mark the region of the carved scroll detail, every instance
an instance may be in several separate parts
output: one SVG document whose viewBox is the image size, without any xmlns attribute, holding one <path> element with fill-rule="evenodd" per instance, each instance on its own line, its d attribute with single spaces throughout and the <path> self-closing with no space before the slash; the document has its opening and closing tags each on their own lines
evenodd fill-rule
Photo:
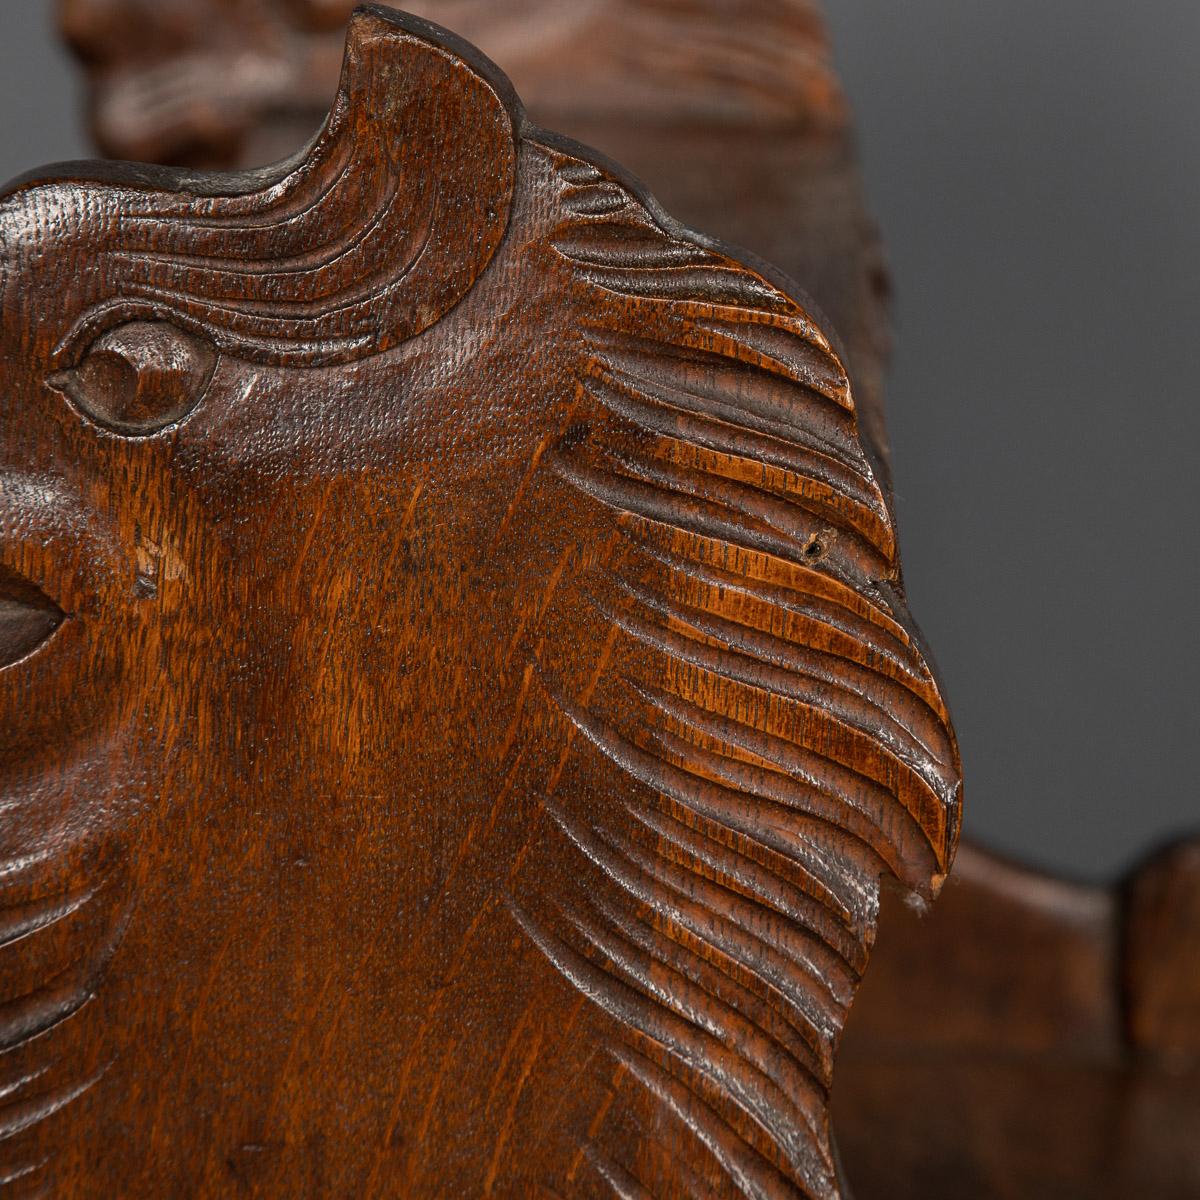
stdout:
<svg viewBox="0 0 1200 1200">
<path fill-rule="evenodd" d="M 387 351 L 437 322 L 462 298 L 491 259 L 504 234 L 512 198 L 515 151 L 510 89 L 464 67 L 465 45 L 430 43 L 425 24 L 374 6 L 362 9 L 351 27 L 341 85 L 330 116 L 315 143 L 300 156 L 268 172 L 184 179 L 153 173 L 147 182 L 174 185 L 169 191 L 149 188 L 148 204 L 123 211 L 120 236 L 101 264 L 115 299 L 88 315 L 87 332 L 136 317 L 174 320 L 207 336 L 221 349 L 255 362 L 314 367 Z M 409 66 L 400 79 L 393 64 L 408 52 Z"/>
</svg>

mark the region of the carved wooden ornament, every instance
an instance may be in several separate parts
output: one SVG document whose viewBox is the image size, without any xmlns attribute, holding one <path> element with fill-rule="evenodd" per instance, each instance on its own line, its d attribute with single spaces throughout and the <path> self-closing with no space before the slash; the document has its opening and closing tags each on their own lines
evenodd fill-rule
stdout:
<svg viewBox="0 0 1200 1200">
<path fill-rule="evenodd" d="M 0 1194 L 17 1196 L 836 1197 L 840 1185 L 826 1115 L 835 1045 L 872 943 L 882 873 L 927 896 L 938 889 L 957 839 L 960 768 L 944 705 L 903 602 L 889 502 L 859 438 L 846 374 L 826 335 L 782 283 L 675 224 L 611 165 L 527 123 L 504 77 L 465 44 L 425 22 L 371 7 L 354 16 L 341 88 L 326 128 L 304 153 L 271 171 L 228 177 L 122 165 L 72 165 L 18 181 L 0 197 L 0 718 L 1 722 Z"/>
<path fill-rule="evenodd" d="M 819 0 L 405 0 L 412 12 L 455 30 L 503 64 L 536 122 L 595 146 L 640 176 L 677 219 L 747 249 L 799 280 L 839 332 L 839 356 L 853 381 L 859 430 L 887 466 L 888 442 L 883 411 L 883 380 L 891 348 L 888 274 L 874 223 L 866 210 L 844 93 L 838 80 Z M 208 169 L 257 168 L 290 153 L 320 126 L 338 80 L 346 22 L 356 0 L 57 0 L 60 28 L 85 77 L 89 126 L 104 156 Z"/>
</svg>

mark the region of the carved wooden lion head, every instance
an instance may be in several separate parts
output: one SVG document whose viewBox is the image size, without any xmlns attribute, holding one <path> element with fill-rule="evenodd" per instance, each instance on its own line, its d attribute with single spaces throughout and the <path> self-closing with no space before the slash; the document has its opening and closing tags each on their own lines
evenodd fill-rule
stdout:
<svg viewBox="0 0 1200 1200">
<path fill-rule="evenodd" d="M 835 1196 L 838 1179 L 825 1114 L 835 1044 L 873 938 L 880 876 L 931 895 L 949 866 L 958 827 L 959 763 L 945 708 L 903 600 L 890 505 L 858 434 L 853 396 L 831 340 L 783 282 L 677 226 L 615 168 L 528 123 L 502 76 L 463 43 L 422 21 L 369 7 L 354 18 L 339 97 L 321 135 L 295 159 L 265 172 L 221 177 L 123 165 L 71 165 L 13 184 L 0 200 L 0 795 L 2 1162 L 24 1179 L 75 1195 Z"/>
</svg>

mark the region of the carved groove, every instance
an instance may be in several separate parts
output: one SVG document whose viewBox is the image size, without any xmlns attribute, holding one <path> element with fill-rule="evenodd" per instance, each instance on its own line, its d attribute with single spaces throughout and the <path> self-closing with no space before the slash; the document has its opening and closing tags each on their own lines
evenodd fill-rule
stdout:
<svg viewBox="0 0 1200 1200">
<path fill-rule="evenodd" d="M 918 892 L 934 891 L 949 862 L 957 829 L 958 764 L 943 704 L 896 597 L 896 545 L 889 505 L 857 435 L 846 376 L 829 344 L 799 307 L 765 279 L 661 226 L 616 182 L 552 150 L 569 219 L 555 234 L 555 248 L 591 296 L 581 393 L 598 413 L 584 439 L 564 439 L 547 465 L 560 480 L 609 513 L 620 538 L 613 552 L 578 576 L 577 595 L 616 638 L 608 663 L 578 703 L 538 672 L 552 702 L 588 745 L 636 785 L 621 817 L 592 809 L 585 818 L 550 796 L 543 809 L 603 885 L 512 911 L 560 971 L 626 1030 L 618 1055 L 665 1112 L 684 1124 L 721 1169 L 730 1196 L 838 1195 L 825 1109 L 837 1041 L 873 939 L 879 874 L 885 867 Z M 616 1196 L 655 1197 L 657 1186 L 632 1159 L 596 1143 L 588 1159 Z"/>
<path fill-rule="evenodd" d="M 384 8 L 371 8 L 352 24 L 341 88 L 328 122 L 313 148 L 260 186 L 241 190 L 254 176 L 233 176 L 223 188 L 219 177 L 198 195 L 157 194 L 143 210 L 124 215 L 120 243 L 104 256 L 104 269 L 123 314 L 166 313 L 231 352 L 254 361 L 295 365 L 330 364 L 384 351 L 431 326 L 459 301 L 494 254 L 507 226 L 516 164 L 510 101 L 481 76 L 465 73 L 456 54 L 420 40 Z M 412 66 L 399 87 L 390 63 L 411 43 Z M 419 159 L 432 145 L 441 145 L 441 161 L 433 166 Z M 443 105 L 428 105 L 420 98 L 441 92 Z M 90 317 L 92 325 L 107 319 L 102 305 Z M 444 129 L 455 129 L 455 140 L 441 143 Z"/>
</svg>

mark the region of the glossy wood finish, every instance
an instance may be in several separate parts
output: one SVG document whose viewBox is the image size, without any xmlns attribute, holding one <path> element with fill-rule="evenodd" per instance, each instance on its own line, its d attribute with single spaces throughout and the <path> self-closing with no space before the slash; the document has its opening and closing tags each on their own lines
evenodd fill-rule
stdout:
<svg viewBox="0 0 1200 1200">
<path fill-rule="evenodd" d="M 505 79 L 462 42 L 420 21 L 371 8 L 354 19 L 341 91 L 325 131 L 305 153 L 271 171 L 224 177 L 102 163 L 20 180 L 1 199 L 0 553 L 5 569 L 0 681 L 4 823 L 0 1150 L 10 1193 L 73 1196 L 839 1196 L 827 1114 L 834 1050 L 874 939 L 881 875 L 931 898 L 950 867 L 959 823 L 959 763 L 944 704 L 904 605 L 889 501 L 839 356 L 790 283 L 674 223 L 614 166 L 527 123 Z"/>
<path fill-rule="evenodd" d="M 1185 845 L 1155 860 L 1118 889 L 1078 887 L 966 849 L 936 910 L 923 916 L 895 893 L 885 893 L 880 938 L 839 1059 L 836 1115 L 842 1154 L 859 1200 L 917 1197 L 1179 1197 L 1200 1194 L 1195 1038 L 1199 1028 L 1195 849 Z M 806 282 L 843 335 L 865 432 L 884 445 L 878 382 L 888 341 L 884 277 L 872 228 L 864 219 L 846 117 L 818 16 L 807 4 L 777 4 L 765 10 L 707 3 L 536 5 L 425 0 L 423 11 L 466 30 L 511 70 L 536 113 L 635 166 L 676 214 L 760 252 Z M 247 1 L 224 13 L 210 0 L 179 0 L 140 12 L 134 0 L 66 0 L 71 32 L 85 57 L 112 152 L 252 163 L 314 125 L 335 58 L 303 50 L 338 39 L 295 8 Z M 179 84 L 147 111 L 166 140 L 154 147 L 105 100 L 155 72 Z M 279 55 L 290 86 L 268 105 L 240 87 L 241 58 L 226 47 L 232 31 L 262 53 Z M 219 86 L 227 116 L 211 143 L 189 142 L 189 114 L 206 110 L 188 91 Z M 622 35 L 636 24 L 639 46 L 622 56 Z M 336 0 L 326 6 L 331 28 L 350 4 Z M 204 74 L 177 69 L 195 55 L 205 56 Z M 134 28 L 154 30 L 147 40 L 112 34 Z M 755 70 L 728 70 L 753 59 Z M 654 71 L 639 66 L 653 53 Z"/>
</svg>

